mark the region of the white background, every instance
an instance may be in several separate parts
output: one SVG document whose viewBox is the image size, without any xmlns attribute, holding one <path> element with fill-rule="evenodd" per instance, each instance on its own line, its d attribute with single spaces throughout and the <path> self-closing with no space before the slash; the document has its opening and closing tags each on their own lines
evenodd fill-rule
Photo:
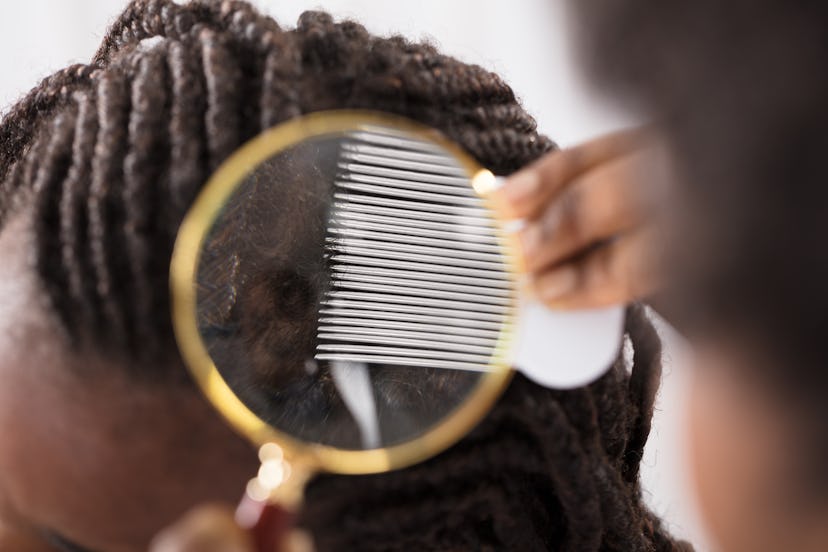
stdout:
<svg viewBox="0 0 828 552">
<path fill-rule="evenodd" d="M 443 52 L 498 72 L 512 85 L 527 109 L 537 118 L 541 130 L 565 147 L 632 122 L 633 118 L 591 91 L 577 71 L 577 63 L 569 41 L 563 0 L 337 0 L 257 0 L 253 2 L 275 17 L 283 27 L 293 26 L 302 10 L 323 8 L 335 16 L 355 18 L 376 34 L 398 33 L 435 43 Z M 0 8 L 0 109 L 5 112 L 8 106 L 49 73 L 73 62 L 89 61 L 107 27 L 124 6 L 126 0 L 5 0 Z M 668 342 L 664 381 L 652 434 L 642 468 L 646 498 L 651 507 L 664 518 L 674 534 L 691 540 L 700 551 L 708 550 L 692 498 L 692 487 L 687 468 L 683 408 L 689 376 L 686 350 L 675 335 L 664 330 Z"/>
</svg>

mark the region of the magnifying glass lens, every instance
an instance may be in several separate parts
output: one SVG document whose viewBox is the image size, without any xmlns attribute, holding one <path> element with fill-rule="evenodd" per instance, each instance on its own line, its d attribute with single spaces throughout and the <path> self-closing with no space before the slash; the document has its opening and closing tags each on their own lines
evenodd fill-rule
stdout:
<svg viewBox="0 0 828 552">
<path fill-rule="evenodd" d="M 413 441 L 441 424 L 472 397 L 482 380 L 493 370 L 512 311 L 513 288 L 492 219 L 469 183 L 474 174 L 438 143 L 392 127 L 370 126 L 313 136 L 282 148 L 245 168 L 241 179 L 225 197 L 203 236 L 195 271 L 196 325 L 204 347 L 222 379 L 251 412 L 279 432 L 304 443 L 348 450 L 381 449 Z"/>
</svg>

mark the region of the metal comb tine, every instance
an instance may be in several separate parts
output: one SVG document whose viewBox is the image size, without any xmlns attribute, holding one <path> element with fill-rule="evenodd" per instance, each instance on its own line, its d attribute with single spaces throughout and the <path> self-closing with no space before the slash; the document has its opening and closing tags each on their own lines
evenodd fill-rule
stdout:
<svg viewBox="0 0 828 552">
<path fill-rule="evenodd" d="M 327 340 L 335 343 L 344 342 L 348 344 L 364 344 L 397 347 L 407 347 L 420 348 L 424 351 L 456 352 L 464 354 L 490 355 L 494 346 L 478 346 L 460 343 L 452 343 L 441 341 L 418 339 L 405 339 L 371 335 L 366 332 L 348 335 L 332 333 L 319 332 L 317 337 L 321 340 Z"/>
<path fill-rule="evenodd" d="M 384 276 L 392 278 L 419 279 L 429 282 L 446 283 L 451 283 L 472 286 L 476 286 L 508 290 L 512 289 L 511 280 L 505 277 L 500 279 L 490 278 L 477 278 L 462 276 L 422 272 L 407 270 L 388 269 L 373 267 L 367 267 L 351 265 L 338 265 L 331 266 L 331 270 L 338 273 L 361 274 L 380 276 Z"/>
<path fill-rule="evenodd" d="M 334 325 L 323 325 L 319 327 L 320 337 L 328 333 L 335 334 L 355 334 L 361 336 L 370 336 L 376 338 L 402 339 L 420 343 L 443 342 L 460 346 L 462 352 L 470 352 L 470 350 L 462 345 L 476 346 L 487 353 L 497 344 L 497 339 L 484 336 L 453 335 L 417 330 L 402 330 L 365 327 L 353 327 Z"/>
<path fill-rule="evenodd" d="M 452 248 L 414 245 L 406 243 L 393 243 L 347 236 L 337 238 L 327 239 L 330 249 L 347 251 L 351 248 L 356 247 L 379 250 L 388 250 L 415 254 L 435 256 L 446 256 L 477 261 L 500 263 L 504 264 L 504 258 L 499 253 L 472 251 L 468 251 L 462 248 Z"/>
<path fill-rule="evenodd" d="M 329 229 L 330 233 L 338 236 L 371 239 L 371 240 L 402 244 L 411 244 L 414 238 L 398 233 L 397 234 L 381 232 L 373 229 L 365 230 L 354 228 L 334 228 Z M 489 243 L 461 242 L 454 240 L 450 240 L 446 238 L 430 238 L 417 235 L 416 240 L 419 245 L 429 245 L 446 249 L 472 250 L 492 253 L 496 253 L 500 252 L 500 248 L 497 244 Z M 343 239 L 339 237 L 332 237 L 332 241 Z"/>
<path fill-rule="evenodd" d="M 412 297 L 382 293 L 372 293 L 356 291 L 332 290 L 327 294 L 332 298 L 338 298 L 359 299 L 374 302 L 380 301 L 385 303 L 397 305 L 408 305 L 432 307 L 431 308 L 452 310 L 460 312 L 467 311 L 482 312 L 504 316 L 511 313 L 512 308 L 503 306 L 456 300 Z"/>
<path fill-rule="evenodd" d="M 338 212 L 363 213 L 371 215 L 382 215 L 401 218 L 413 219 L 418 222 L 425 221 L 448 223 L 454 222 L 467 226 L 477 226 L 484 227 L 491 231 L 494 227 L 494 222 L 490 217 L 482 216 L 472 216 L 459 214 L 437 213 L 419 210 L 410 210 L 406 209 L 382 207 L 374 205 L 369 206 L 356 203 L 346 198 L 346 201 L 335 201 L 332 208 Z"/>
<path fill-rule="evenodd" d="M 342 298 L 325 299 L 320 313 L 341 316 L 351 316 L 354 312 L 353 316 L 366 316 L 394 320 L 407 320 L 431 323 L 436 319 L 445 324 L 466 324 L 477 327 L 487 327 L 491 329 L 500 329 L 502 321 L 502 314 L 498 313 L 494 314 L 482 312 L 454 312 L 449 309 L 427 307 L 415 305 L 396 305 L 390 306 L 384 303 L 377 303 L 369 300 Z"/>
<path fill-rule="evenodd" d="M 338 181 L 337 186 L 346 189 L 372 194 L 389 196 L 397 198 L 411 199 L 429 202 L 434 202 L 462 206 L 480 207 L 484 205 L 483 199 L 476 197 L 472 197 L 456 196 L 419 191 L 398 189 L 392 186 L 386 186 L 374 184 L 342 181 Z M 376 177 L 363 177 L 363 179 L 373 179 Z"/>
<path fill-rule="evenodd" d="M 397 365 L 409 367 L 417 367 L 437 369 L 457 370 L 479 372 L 485 372 L 493 370 L 487 363 L 475 363 L 437 359 L 431 359 L 405 358 L 401 357 L 372 354 L 319 353 L 314 356 L 318 360 L 352 362 L 359 362 L 369 364 L 374 364 Z"/>
<path fill-rule="evenodd" d="M 378 224 L 365 221 L 348 219 L 341 219 L 337 218 L 334 222 L 342 227 L 370 230 L 380 232 L 401 234 L 407 236 L 418 236 L 444 240 L 456 243 L 476 242 L 480 243 L 499 244 L 495 235 L 476 234 L 463 236 L 459 236 L 456 232 L 445 231 L 404 226 L 398 226 L 390 224 Z M 338 230 L 335 226 L 331 231 Z"/>
<path fill-rule="evenodd" d="M 450 263 L 457 267 L 494 271 L 504 271 L 504 265 L 502 261 L 482 261 L 441 256 L 417 254 L 412 252 L 389 250 L 382 250 L 381 258 L 389 262 L 389 266 L 393 266 L 393 261 L 397 260 L 411 262 L 434 263 Z M 345 245 L 337 244 L 336 250 L 343 253 L 335 256 L 334 260 L 347 263 L 349 255 L 360 256 L 371 256 L 378 257 L 376 248 L 351 245 Z"/>
<path fill-rule="evenodd" d="M 443 193 L 455 193 L 459 195 L 475 195 L 474 191 L 470 186 L 470 180 L 468 176 L 448 176 L 427 172 L 419 172 L 353 162 L 339 162 L 338 167 L 348 172 L 345 176 L 364 175 L 384 178 L 404 186 L 409 182 L 415 183 L 420 187 L 435 185 L 443 186 L 453 191 Z"/>
<path fill-rule="evenodd" d="M 345 281 L 360 282 L 372 284 L 381 284 L 400 287 L 405 286 L 416 288 L 449 292 L 460 292 L 471 293 L 504 298 L 512 297 L 513 291 L 507 288 L 493 288 L 478 286 L 461 285 L 421 280 L 351 273 L 345 271 L 337 274 L 335 278 L 336 283 Z"/>
<path fill-rule="evenodd" d="M 492 270 L 452 266 L 444 266 L 436 264 L 398 260 L 392 260 L 360 255 L 346 254 L 335 254 L 330 258 L 331 262 L 340 263 L 352 264 L 382 268 L 393 268 L 413 270 L 418 270 L 425 273 L 444 273 L 484 278 L 492 276 Z"/>
<path fill-rule="evenodd" d="M 376 205 L 365 205 L 352 201 L 350 195 L 345 195 L 345 200 L 337 199 L 332 206 L 336 214 L 345 213 L 356 215 L 366 215 L 372 217 L 384 217 L 407 221 L 410 225 L 414 222 L 424 222 L 435 224 L 452 225 L 454 229 L 458 225 L 475 229 L 479 232 L 487 232 L 491 233 L 497 231 L 497 227 L 493 218 L 482 212 L 471 214 L 456 212 L 441 212 L 417 210 L 408 210 L 397 207 L 383 208 Z"/>
<path fill-rule="evenodd" d="M 381 329 L 390 329 L 418 331 L 426 328 L 430 331 L 436 331 L 449 337 L 457 335 L 497 339 L 500 334 L 499 327 L 492 329 L 464 326 L 453 326 L 445 323 L 441 318 L 431 317 L 424 322 L 408 322 L 378 319 L 367 320 L 358 317 L 336 316 L 322 316 L 319 320 L 320 325 L 328 324 L 341 327 L 359 327 Z"/>
<path fill-rule="evenodd" d="M 441 359 L 484 364 L 488 362 L 490 356 L 478 354 L 461 353 L 449 351 L 437 351 L 425 349 L 383 346 L 379 345 L 367 345 L 331 344 L 324 343 L 318 346 L 318 350 L 336 353 L 378 354 L 409 357 Z"/>
<path fill-rule="evenodd" d="M 454 292 L 435 289 L 411 288 L 404 288 L 400 286 L 368 283 L 345 280 L 339 280 L 334 283 L 335 287 L 348 290 L 365 291 L 396 294 L 407 297 L 419 297 L 431 301 L 438 299 L 464 301 L 476 304 L 484 304 L 508 306 L 512 303 L 508 298 L 484 295 L 473 292 Z"/>
<path fill-rule="evenodd" d="M 491 216 L 482 205 L 474 207 L 466 207 L 455 205 L 436 204 L 432 202 L 414 201 L 374 196 L 348 192 L 339 190 L 334 193 L 334 199 L 355 204 L 359 204 L 417 212 L 432 214 L 443 214 L 486 218 L 491 220 Z"/>
<path fill-rule="evenodd" d="M 470 177 L 462 167 L 453 166 L 425 161 L 414 161 L 406 159 L 406 152 L 398 150 L 386 150 L 380 155 L 373 155 L 357 151 L 344 151 L 340 157 L 344 162 L 346 167 L 351 169 L 352 163 L 356 171 L 361 166 L 393 171 L 401 171 L 405 176 L 401 177 L 433 175 L 443 177 L 460 179 L 464 185 L 468 185 Z"/>
<path fill-rule="evenodd" d="M 378 214 L 372 214 L 361 212 L 354 212 L 345 208 L 337 211 L 336 220 L 349 219 L 399 226 L 446 231 L 463 231 L 468 234 L 480 234 L 490 236 L 492 233 L 492 228 L 487 226 L 480 226 L 460 224 L 453 224 L 442 222 L 416 220 L 392 215 Z"/>
<path fill-rule="evenodd" d="M 442 196 L 450 196 L 443 201 L 453 201 L 454 196 L 479 199 L 475 192 L 468 186 L 462 187 L 456 184 L 443 182 L 436 182 L 434 178 L 419 175 L 418 181 L 401 178 L 374 174 L 363 171 L 358 172 L 351 170 L 341 174 L 335 185 L 339 186 L 347 182 L 377 185 L 399 191 L 406 190 L 429 193 Z M 349 168 L 340 165 L 344 170 Z"/>
<path fill-rule="evenodd" d="M 349 136 L 359 142 L 405 150 L 411 150 L 430 153 L 444 157 L 448 160 L 453 159 L 449 156 L 447 156 L 443 148 L 435 144 L 417 140 L 411 140 L 410 138 L 375 127 L 368 127 L 363 131 L 350 133 Z"/>
<path fill-rule="evenodd" d="M 385 159 L 392 159 L 396 161 L 419 163 L 430 165 L 438 165 L 447 169 L 454 169 L 462 172 L 463 176 L 467 174 L 465 170 L 457 161 L 452 158 L 437 154 L 417 152 L 394 147 L 385 147 L 368 145 L 354 142 L 342 144 L 342 157 L 349 158 L 349 156 L 360 156 L 377 157 Z"/>
</svg>

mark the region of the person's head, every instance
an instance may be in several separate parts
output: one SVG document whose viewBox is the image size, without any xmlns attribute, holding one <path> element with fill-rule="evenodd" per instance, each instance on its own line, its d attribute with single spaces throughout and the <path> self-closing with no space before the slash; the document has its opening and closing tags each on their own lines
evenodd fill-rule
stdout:
<svg viewBox="0 0 828 552">
<path fill-rule="evenodd" d="M 335 23 L 326 13 L 304 13 L 295 29 L 284 29 L 243 2 L 199 2 L 183 5 L 168 0 L 134 2 L 114 24 L 92 64 L 69 67 L 48 78 L 11 109 L 0 125 L 0 434 L 0 547 L 17 550 L 74 550 L 64 538 L 101 552 L 142 550 L 155 532 L 194 503 L 209 500 L 234 501 L 255 468 L 255 452 L 225 427 L 190 383 L 171 334 L 167 278 L 172 246 L 179 223 L 209 174 L 244 141 L 275 124 L 305 113 L 331 108 L 364 107 L 397 113 L 438 128 L 498 174 L 508 174 L 554 148 L 519 105 L 512 90 L 495 75 L 399 37 L 376 38 L 354 22 Z M 641 307 L 628 313 L 627 332 L 634 353 L 629 364 L 620 358 L 608 374 L 590 386 L 570 392 L 547 391 L 518 376 L 486 420 L 465 439 L 436 458 L 406 470 L 374 476 L 322 476 L 310 483 L 301 522 L 312 531 L 319 549 L 429 549 L 678 550 L 642 502 L 637 471 L 649 430 L 660 365 L 660 342 Z"/>
<path fill-rule="evenodd" d="M 674 156 L 678 179 L 676 236 L 671 248 L 675 257 L 672 295 L 680 321 L 699 346 L 694 437 L 701 497 L 715 533 L 727 550 L 823 550 L 828 548 L 828 488 L 826 484 L 828 361 L 823 335 L 828 321 L 828 257 L 821 242 L 828 229 L 828 168 L 823 157 L 828 145 L 828 117 L 826 113 L 828 41 L 826 11 L 819 2 L 730 1 L 648 2 L 641 0 L 594 0 L 574 2 L 591 72 L 611 92 L 623 95 L 660 120 Z"/>
</svg>

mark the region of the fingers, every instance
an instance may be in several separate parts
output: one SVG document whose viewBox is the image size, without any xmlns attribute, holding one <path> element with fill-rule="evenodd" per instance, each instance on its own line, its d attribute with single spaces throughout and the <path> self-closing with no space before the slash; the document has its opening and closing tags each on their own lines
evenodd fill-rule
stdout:
<svg viewBox="0 0 828 552">
<path fill-rule="evenodd" d="M 653 240 L 660 225 L 659 206 L 669 179 L 669 164 L 667 152 L 652 129 L 618 132 L 568 150 L 553 153 L 513 176 L 489 194 L 503 219 L 522 219 L 522 228 L 516 236 L 518 245 L 517 266 L 528 274 L 528 281 L 543 301 L 556 308 L 589 308 L 630 302 L 654 293 L 659 282 Z"/>
<path fill-rule="evenodd" d="M 505 218 L 532 218 L 573 180 L 590 170 L 636 149 L 644 141 L 645 130 L 627 130 L 609 135 L 573 148 L 550 154 L 526 168 L 511 176 L 502 187 L 492 192 L 492 198 Z"/>
<path fill-rule="evenodd" d="M 646 190 L 641 179 L 637 177 L 637 168 L 641 163 L 641 154 L 630 154 L 610 161 L 578 177 L 566 186 L 552 202 L 546 204 L 534 219 L 529 220 L 519 236 L 523 252 L 523 264 L 528 272 L 534 272 L 544 267 L 558 263 L 597 244 L 641 225 L 648 216 Z"/>
<path fill-rule="evenodd" d="M 652 268 L 652 252 L 657 246 L 658 237 L 654 229 L 647 227 L 623 235 L 591 251 L 579 258 L 541 272 L 534 278 L 533 286 L 535 292 L 542 301 L 553 308 L 568 309 L 595 308 L 624 303 L 649 296 L 657 291 L 661 283 L 658 278 L 658 272 Z"/>
<path fill-rule="evenodd" d="M 152 542 L 150 546 L 150 552 L 254 552 L 253 542 L 247 532 L 236 525 L 232 511 L 219 506 L 203 506 L 189 513 L 177 523 L 161 532 Z"/>
<path fill-rule="evenodd" d="M 191 511 L 175 524 L 159 533 L 149 546 L 150 552 L 264 552 L 257 550 L 251 533 L 239 526 L 232 511 L 222 506 L 206 505 Z M 305 532 L 294 529 L 282 535 L 278 544 L 273 544 L 274 549 L 267 552 L 313 552 L 314 548 L 311 537 Z"/>
</svg>

